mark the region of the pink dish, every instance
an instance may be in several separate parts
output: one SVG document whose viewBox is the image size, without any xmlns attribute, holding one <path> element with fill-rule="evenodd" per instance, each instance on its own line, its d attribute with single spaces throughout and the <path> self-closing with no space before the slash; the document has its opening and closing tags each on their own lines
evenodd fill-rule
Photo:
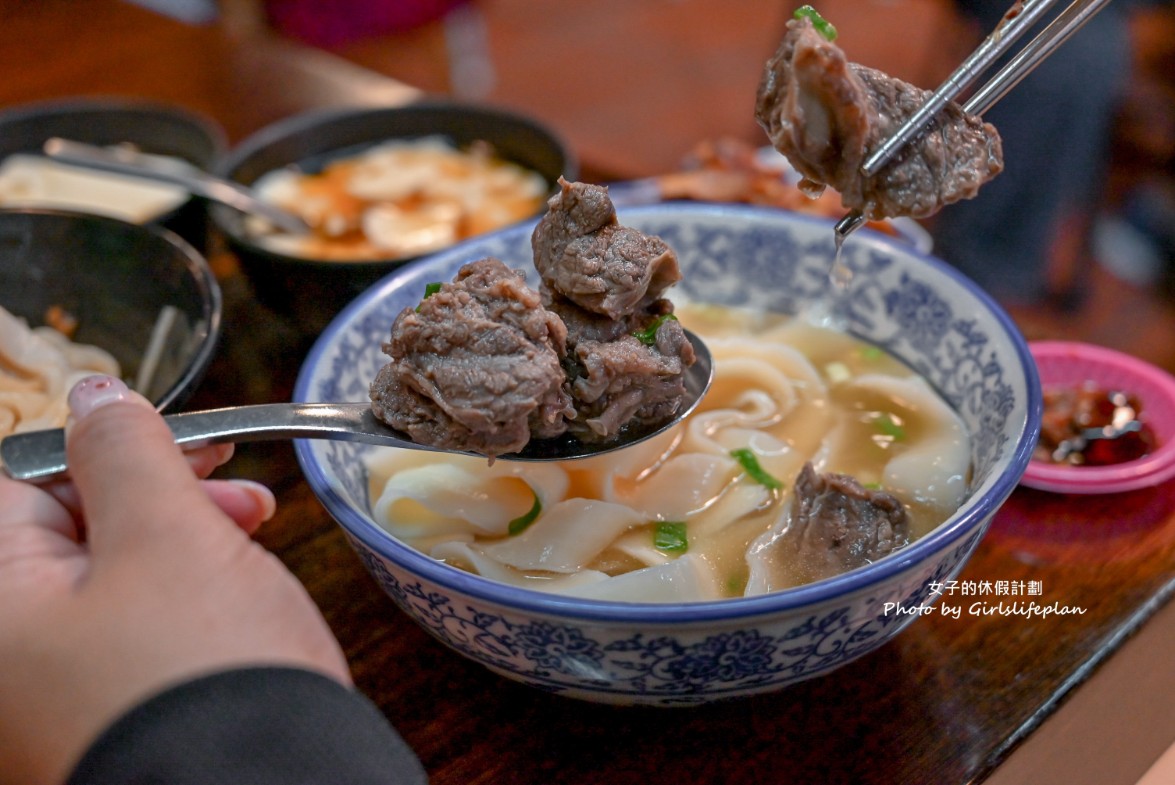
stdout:
<svg viewBox="0 0 1175 785">
<path fill-rule="evenodd" d="M 1093 494 L 1123 492 L 1157 485 L 1175 476 L 1175 377 L 1153 365 L 1122 352 L 1086 343 L 1057 341 L 1030 342 L 1029 348 L 1037 364 L 1042 389 L 1093 381 L 1104 388 L 1121 390 L 1135 394 L 1141 402 L 1141 416 L 1152 428 L 1159 446 L 1154 452 L 1135 460 L 1107 466 L 1075 466 L 1051 463 L 1034 459 L 1030 462 L 1020 482 L 1026 486 L 1047 491 L 1076 494 Z"/>
</svg>

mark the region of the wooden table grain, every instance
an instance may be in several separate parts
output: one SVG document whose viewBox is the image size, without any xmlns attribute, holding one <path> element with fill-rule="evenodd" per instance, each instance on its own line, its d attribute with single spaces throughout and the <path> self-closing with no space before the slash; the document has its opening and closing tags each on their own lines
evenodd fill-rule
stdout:
<svg viewBox="0 0 1175 785">
<path fill-rule="evenodd" d="M 445 649 L 400 612 L 366 573 L 336 526 L 303 481 L 289 443 L 242 445 L 226 473 L 266 482 L 278 493 L 279 512 L 258 536 L 304 583 L 344 647 L 358 687 L 383 710 L 417 752 L 436 785 L 688 783 L 830 783 L 958 785 L 984 780 L 1107 659 L 1165 603 L 1175 589 L 1175 483 L 1119 496 L 1073 497 L 1017 490 L 955 585 L 947 587 L 934 612 L 918 620 L 890 644 L 833 674 L 766 696 L 686 709 L 641 709 L 600 706 L 553 696 L 510 682 Z M 237 38 L 214 26 L 191 27 L 116 0 L 41 0 L 0 10 L 0 107 L 80 95 L 131 95 L 175 103 L 213 118 L 234 142 L 270 122 L 296 112 L 334 105 L 387 105 L 415 99 L 414 89 L 290 42 Z M 189 409 L 288 400 L 300 362 L 314 339 L 261 306 L 223 252 L 215 259 L 225 295 L 224 338 L 216 359 Z M 1058 609 L 1054 615 L 1029 617 L 1005 610 L 1030 603 Z M 1170 655 L 1151 659 L 1170 666 Z"/>
</svg>

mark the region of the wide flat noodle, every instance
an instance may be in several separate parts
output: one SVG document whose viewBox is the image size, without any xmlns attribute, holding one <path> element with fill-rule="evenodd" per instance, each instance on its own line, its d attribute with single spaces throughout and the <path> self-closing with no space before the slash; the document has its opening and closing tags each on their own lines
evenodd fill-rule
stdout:
<svg viewBox="0 0 1175 785">
<path fill-rule="evenodd" d="M 118 362 L 106 351 L 94 346 L 72 342 L 62 334 L 48 327 L 30 328 L 27 322 L 0 307 L 0 438 L 10 434 L 64 426 L 68 417 L 67 394 L 74 384 L 89 375 L 104 374 L 117 377 L 121 375 Z"/>
<path fill-rule="evenodd" d="M 686 452 L 671 458 L 642 482 L 619 482 L 616 477 L 604 497 L 608 501 L 624 505 L 640 512 L 646 520 L 684 520 L 706 508 L 732 480 L 737 468 L 736 462 L 727 455 L 716 455 Z"/>
<path fill-rule="evenodd" d="M 373 480 L 370 497 L 376 500 L 372 514 L 395 536 L 410 540 L 416 537 L 464 533 L 505 537 L 511 521 L 526 514 L 532 508 L 536 495 L 545 509 L 564 499 L 569 483 L 566 471 L 554 463 L 527 467 L 504 461 L 489 465 L 485 459 L 405 450 L 374 450 L 368 459 L 368 477 Z M 381 484 L 373 481 L 380 477 L 388 478 Z"/>
<path fill-rule="evenodd" d="M 763 533 L 753 541 L 747 551 L 746 560 L 749 576 L 744 592 L 745 596 L 754 596 L 786 588 L 794 584 L 794 577 L 790 572 L 788 563 L 781 563 L 775 558 L 777 551 L 774 545 L 786 532 L 790 525 L 790 505 L 787 505 L 783 514 L 769 530 Z"/>
<path fill-rule="evenodd" d="M 688 555 L 617 576 L 611 576 L 598 570 L 586 569 L 573 573 L 539 577 L 529 576 L 485 555 L 476 545 L 460 542 L 451 542 L 429 549 L 429 555 L 505 584 L 543 592 L 596 600 L 657 603 L 703 601 L 714 597 L 717 591 L 714 575 L 703 559 Z"/>
<path fill-rule="evenodd" d="M 765 471 L 779 479 L 794 476 L 817 449 L 832 424 L 832 412 L 828 404 L 828 389 L 819 373 L 801 352 L 790 346 L 744 339 L 708 340 L 716 367 L 716 378 L 699 411 L 687 423 L 681 453 L 702 452 L 729 456 L 731 450 L 750 447 Z"/>
<path fill-rule="evenodd" d="M 647 522 L 647 516 L 627 506 L 596 500 L 573 498 L 554 505 L 522 533 L 485 546 L 484 552 L 502 563 L 517 569 L 564 573 L 574 572 L 584 568 L 615 539 L 629 529 Z"/>
<path fill-rule="evenodd" d="M 966 428 L 960 417 L 938 396 L 924 379 L 914 376 L 904 379 L 881 375 L 862 375 L 847 384 L 871 391 L 884 400 L 901 403 L 901 411 L 912 427 L 917 427 L 927 434 L 896 453 L 885 466 L 881 480 L 881 486 L 903 498 L 935 506 L 945 513 L 957 509 L 964 499 L 968 488 L 968 475 L 970 464 L 970 443 Z"/>
<path fill-rule="evenodd" d="M 697 602 L 715 598 L 718 594 L 717 580 L 703 558 L 691 554 L 686 555 L 659 565 L 651 566 L 602 580 L 563 587 L 563 593 L 589 599 L 625 602 L 655 602 L 662 603 Z"/>
</svg>

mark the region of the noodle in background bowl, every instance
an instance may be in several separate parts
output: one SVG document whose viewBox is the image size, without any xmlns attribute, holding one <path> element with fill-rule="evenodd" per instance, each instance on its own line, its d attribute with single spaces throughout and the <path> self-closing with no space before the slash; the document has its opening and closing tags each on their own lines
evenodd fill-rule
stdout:
<svg viewBox="0 0 1175 785">
<path fill-rule="evenodd" d="M 76 96 L 72 98 L 34 102 L 0 110 L 0 161 L 32 156 L 40 159 L 45 141 L 56 136 L 102 147 L 128 145 L 142 153 L 173 158 L 202 169 L 210 169 L 228 146 L 224 130 L 212 119 L 175 105 L 134 98 Z M 42 175 L 52 199 L 46 199 L 47 193 L 18 199 L 0 192 L 0 204 L 6 208 L 39 207 L 101 214 L 134 222 L 153 224 L 176 233 L 202 253 L 208 250 L 209 221 L 205 203 L 172 187 L 146 181 L 108 179 L 115 176 L 78 167 L 68 167 L 81 177 L 106 182 L 105 186 L 84 188 L 78 182 Z M 160 191 L 171 191 L 180 193 L 163 211 L 138 216 L 126 201 L 125 183 Z"/>
<path fill-rule="evenodd" d="M 136 224 L 109 217 L 60 210 L 0 208 L 0 306 L 32 327 L 46 324 L 50 309 L 59 309 L 77 322 L 73 341 L 96 346 L 112 355 L 128 383 L 149 398 L 162 411 L 176 411 L 197 388 L 214 356 L 221 332 L 222 300 L 220 288 L 204 256 L 176 234 L 159 226 Z"/>
<path fill-rule="evenodd" d="M 340 442 L 298 440 L 295 451 L 307 480 L 377 582 L 407 614 L 449 647 L 495 672 L 546 691 L 601 703 L 681 706 L 766 692 L 825 674 L 880 647 L 917 617 L 885 611 L 886 602 L 909 607 L 934 603 L 933 585 L 958 574 L 1026 468 L 1040 431 L 1041 389 L 1027 344 L 1007 316 L 978 287 L 945 264 L 877 233 L 861 230 L 846 244 L 844 258 L 855 274 L 842 311 L 852 332 L 885 348 L 921 373 L 959 413 L 972 439 L 973 488 L 961 508 L 941 526 L 897 552 L 864 567 L 836 577 L 770 594 L 700 603 L 646 604 L 577 599 L 508 586 L 436 561 L 392 537 L 373 520 L 362 454 L 372 448 Z M 621 223 L 664 238 L 681 258 L 684 280 L 668 293 L 671 298 L 794 313 L 822 294 L 833 252 L 833 221 L 754 207 L 677 203 L 619 210 Z M 493 255 L 515 268 L 531 270 L 531 222 L 478 238 L 402 268 L 370 288 L 340 314 L 319 338 L 301 369 L 293 397 L 298 401 L 366 401 L 369 381 L 386 360 L 380 349 L 399 310 L 416 304 L 427 282 L 451 279 L 463 263 Z"/>
<path fill-rule="evenodd" d="M 475 142 L 488 142 L 498 157 L 540 174 L 554 192 L 559 175 L 574 179 L 579 167 L 570 149 L 555 132 L 530 117 L 495 108 L 457 102 L 435 100 L 394 107 L 333 109 L 294 115 L 263 128 L 233 148 L 217 165 L 219 175 L 251 187 L 263 176 L 288 167 L 307 172 L 318 172 L 327 162 L 355 156 L 381 143 L 440 137 L 461 149 Z M 292 320 L 305 335 L 315 336 L 354 298 L 394 269 L 419 256 L 392 255 L 369 259 L 333 260 L 310 258 L 279 251 L 251 233 L 242 214 L 222 205 L 212 205 L 209 215 L 235 255 L 261 304 Z M 545 202 L 535 209 L 536 216 L 545 210 Z"/>
</svg>

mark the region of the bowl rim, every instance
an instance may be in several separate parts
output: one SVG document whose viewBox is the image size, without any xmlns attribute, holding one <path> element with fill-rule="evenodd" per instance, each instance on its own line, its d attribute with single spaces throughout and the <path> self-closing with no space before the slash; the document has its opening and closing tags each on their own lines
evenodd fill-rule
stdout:
<svg viewBox="0 0 1175 785">
<path fill-rule="evenodd" d="M 0 130 L 8 124 L 46 120 L 73 115 L 81 117 L 128 113 L 165 117 L 187 126 L 205 137 L 209 146 L 208 156 L 203 160 L 182 156 L 189 163 L 209 171 L 229 148 L 228 136 L 223 126 L 211 117 L 180 105 L 138 96 L 94 96 L 79 95 L 33 101 L 0 109 Z M 143 223 L 164 224 L 180 215 L 188 205 L 198 202 L 191 194 L 163 212 L 149 216 Z M 70 208 L 46 208 L 66 211 Z M 14 206 L 4 209 L 19 209 Z"/>
<path fill-rule="evenodd" d="M 207 259 L 187 241 L 173 231 L 154 223 L 140 224 L 105 215 L 65 209 L 30 207 L 0 207 L 0 215 L 33 215 L 50 216 L 68 219 L 79 219 L 115 225 L 124 230 L 146 232 L 178 250 L 199 291 L 203 317 L 207 325 L 207 330 L 184 372 L 160 398 L 153 402 L 158 411 L 169 411 L 181 404 L 208 370 L 222 336 L 223 302 L 222 291 Z"/>
<path fill-rule="evenodd" d="M 72 114 L 99 114 L 129 111 L 166 116 L 184 123 L 204 134 L 210 143 L 211 151 L 210 159 L 202 164 L 210 168 L 228 151 L 228 135 L 224 128 L 211 117 L 179 105 L 142 97 L 126 96 L 78 96 L 37 100 L 0 109 L 0 125 L 50 116 L 62 116 Z"/>
<path fill-rule="evenodd" d="M 657 626 L 718 622 L 761 617 L 843 601 L 914 568 L 923 558 L 958 544 L 964 537 L 983 530 L 999 507 L 1015 489 L 1038 440 L 1042 404 L 1039 380 L 1028 344 L 1010 316 L 981 287 L 949 264 L 885 234 L 864 228 L 855 234 L 861 239 L 893 247 L 955 281 L 988 308 L 1011 342 L 1026 386 L 1025 424 L 1015 445 L 1010 445 L 1006 469 L 981 496 L 969 500 L 970 506 L 903 549 L 864 567 L 813 583 L 760 595 L 679 604 L 617 602 L 566 596 L 508 585 L 446 565 L 399 541 L 353 509 L 333 488 L 314 458 L 310 440 L 295 440 L 295 456 L 312 490 L 346 533 L 380 556 L 437 585 L 496 606 L 530 614 L 582 621 Z M 304 361 L 295 382 L 294 401 L 306 400 L 313 369 L 328 347 L 358 312 L 399 285 L 399 279 L 438 257 L 464 254 L 467 248 L 494 236 L 532 231 L 537 219 L 469 240 L 410 263 L 385 276 L 342 310 L 319 336 Z M 783 212 L 789 219 L 833 228 L 834 220 L 763 207 L 734 204 L 675 202 L 620 209 L 622 220 L 630 216 L 702 213 L 710 217 L 737 216 L 777 220 Z"/>
<path fill-rule="evenodd" d="M 578 157 L 563 135 L 539 119 L 517 111 L 489 104 L 434 98 L 422 98 L 405 104 L 377 107 L 347 106 L 309 110 L 280 119 L 254 132 L 219 157 L 212 166 L 213 174 L 236 182 L 233 172 L 249 157 L 289 136 L 323 125 L 353 118 L 384 116 L 390 117 L 443 112 L 454 116 L 469 115 L 498 119 L 530 128 L 547 137 L 563 158 L 563 176 L 577 178 L 579 169 Z M 344 269 L 348 266 L 371 266 L 404 265 L 455 248 L 457 244 L 423 255 L 332 260 L 307 258 L 272 250 L 236 230 L 235 223 L 224 219 L 232 210 L 224 205 L 213 204 L 208 207 L 212 224 L 231 242 L 247 249 L 251 253 L 274 262 L 314 269 Z M 438 128 L 435 133 L 439 135 L 446 133 L 446 128 Z M 381 140 L 373 139 L 370 144 L 376 144 Z M 387 140 L 398 138 L 390 135 Z"/>
<path fill-rule="evenodd" d="M 245 158 L 293 133 L 313 128 L 324 123 L 360 117 L 390 116 L 447 112 L 455 115 L 470 114 L 507 120 L 532 128 L 550 137 L 561 150 L 568 165 L 578 167 L 578 159 L 562 134 L 538 119 L 524 113 L 490 104 L 434 98 L 422 98 L 408 103 L 391 106 L 356 106 L 330 107 L 307 110 L 277 120 L 257 130 L 228 150 L 215 163 L 215 173 L 226 178 Z"/>
<path fill-rule="evenodd" d="M 1157 450 L 1135 460 L 1104 466 L 1073 466 L 1052 464 L 1033 458 L 1026 468 L 1020 483 L 1035 489 L 1062 493 L 1091 494 L 1124 492 L 1156 485 L 1175 476 L 1175 438 L 1161 445 Z M 1118 373 L 1144 381 L 1175 404 L 1175 376 L 1153 364 L 1127 353 L 1104 346 L 1080 341 L 1045 340 L 1028 343 L 1034 359 L 1076 358 L 1114 369 Z M 1042 386 L 1048 388 L 1049 382 L 1042 377 Z"/>
</svg>

